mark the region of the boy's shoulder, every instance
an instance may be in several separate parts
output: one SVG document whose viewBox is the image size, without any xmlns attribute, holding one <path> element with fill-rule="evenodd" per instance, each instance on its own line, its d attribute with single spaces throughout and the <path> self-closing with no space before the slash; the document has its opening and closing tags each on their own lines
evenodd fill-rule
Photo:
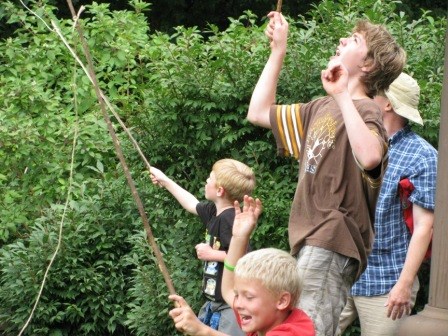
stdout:
<svg viewBox="0 0 448 336">
<path fill-rule="evenodd" d="M 286 319 L 279 325 L 269 332 L 268 331 L 267 336 L 291 336 L 295 335 L 308 336 L 315 336 L 314 324 L 310 317 L 302 310 L 298 308 L 294 308 Z"/>
<path fill-rule="evenodd" d="M 210 201 L 202 201 L 197 204 L 196 209 L 198 214 L 201 218 L 211 220 L 209 219 L 215 218 L 215 220 L 228 222 L 233 225 L 233 223 L 235 216 L 235 208 L 231 207 L 225 210 L 218 214 L 217 213 L 217 208 L 216 204 Z"/>
<path fill-rule="evenodd" d="M 208 217 L 208 218 L 216 216 L 217 210 L 216 204 L 210 201 L 200 201 L 196 206 L 197 214 L 198 212 L 199 217 Z"/>
</svg>

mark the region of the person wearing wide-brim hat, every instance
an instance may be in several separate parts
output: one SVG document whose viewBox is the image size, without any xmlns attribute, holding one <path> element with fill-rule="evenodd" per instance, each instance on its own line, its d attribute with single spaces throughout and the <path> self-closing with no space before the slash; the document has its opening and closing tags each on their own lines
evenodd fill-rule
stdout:
<svg viewBox="0 0 448 336">
<path fill-rule="evenodd" d="M 384 335 L 396 335 L 400 325 L 411 312 L 419 287 L 417 272 L 425 257 L 432 237 L 434 214 L 437 166 L 437 151 L 426 141 L 411 130 L 409 121 L 423 125 L 423 120 L 418 109 L 420 90 L 417 81 L 403 72 L 390 86 L 388 90 L 373 98 L 382 110 L 384 126 L 389 136 L 389 161 L 384 177 L 375 213 L 375 239 L 366 270 L 352 288 L 350 298 L 341 316 L 340 327 L 342 331 L 359 315 L 362 336 Z M 413 224 L 413 232 L 412 236 L 405 222 L 404 215 L 405 208 L 412 209 L 410 214 Z M 410 196 L 404 200 L 399 194 L 399 185 L 403 185 L 403 180 L 408 184 Z"/>
<path fill-rule="evenodd" d="M 394 128 L 392 124 L 396 124 L 399 119 L 396 115 L 404 118 L 403 122 L 407 125 L 407 119 L 423 126 L 423 121 L 418 109 L 420 92 L 420 88 L 416 80 L 405 73 L 403 73 L 390 85 L 389 90 L 384 92 L 384 96 L 379 96 L 374 99 L 383 109 L 384 126 L 388 132 L 389 137 L 399 130 Z M 388 123 L 389 119 L 396 119 L 395 123 Z"/>
</svg>

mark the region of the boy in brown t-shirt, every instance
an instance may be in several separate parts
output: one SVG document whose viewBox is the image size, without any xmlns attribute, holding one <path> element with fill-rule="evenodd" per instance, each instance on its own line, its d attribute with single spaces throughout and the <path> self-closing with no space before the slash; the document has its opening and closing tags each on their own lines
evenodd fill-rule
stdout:
<svg viewBox="0 0 448 336">
<path fill-rule="evenodd" d="M 289 225 L 289 239 L 292 254 L 297 256 L 299 273 L 303 286 L 299 305 L 314 321 L 318 335 L 334 335 L 337 331 L 339 316 L 345 304 L 350 287 L 366 266 L 366 262 L 373 238 L 372 224 L 376 200 L 384 168 L 387 149 L 386 141 L 387 136 L 382 125 L 381 112 L 371 98 L 380 90 L 387 88 L 400 73 L 405 61 L 405 53 L 383 27 L 364 21 L 358 22 L 351 36 L 341 39 L 334 55 L 321 75 L 323 86 L 328 95 L 305 104 L 275 105 L 276 88 L 286 49 L 288 23 L 280 13 L 272 12 L 267 16 L 271 19 L 265 33 L 270 40 L 271 54 L 254 90 L 250 104 L 247 118 L 251 122 L 262 127 L 271 128 L 275 136 L 279 153 L 286 156 L 293 156 L 300 161 L 298 184 L 291 211 Z"/>
</svg>

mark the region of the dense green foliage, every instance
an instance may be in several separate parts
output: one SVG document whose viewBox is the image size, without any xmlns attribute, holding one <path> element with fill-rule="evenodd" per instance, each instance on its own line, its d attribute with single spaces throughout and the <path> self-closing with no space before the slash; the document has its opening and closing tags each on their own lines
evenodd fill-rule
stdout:
<svg viewBox="0 0 448 336">
<path fill-rule="evenodd" d="M 26 335 L 176 335 L 167 313 L 170 307 L 167 290 L 145 237 L 140 219 L 114 150 L 90 83 L 56 34 L 30 13 L 5 2 L 2 6 L 12 24 L 19 26 L 13 36 L 0 42 L 0 264 L 0 322 L 9 334 L 17 334 L 28 317 L 42 281 L 46 266 L 56 247 L 59 227 L 63 224 L 63 237 L 61 247 L 44 288 L 43 294 Z M 105 5 L 88 5 L 86 19 L 81 20 L 95 63 L 100 85 L 132 132 L 150 162 L 200 198 L 205 180 L 214 161 L 229 156 L 254 167 L 258 182 L 256 196 L 263 200 L 265 211 L 253 238 L 253 247 L 274 246 L 287 249 L 287 220 L 297 178 L 297 162 L 276 157 L 273 139 L 269 131 L 254 127 L 244 120 L 250 95 L 269 53 L 269 45 L 263 34 L 263 22 L 249 11 L 231 22 L 224 32 L 211 24 L 206 31 L 178 26 L 174 34 L 150 33 L 143 11 L 148 5 L 139 0 L 131 0 L 132 11 L 112 11 Z M 426 127 L 415 129 L 436 146 L 438 135 L 445 21 L 425 12 L 415 21 L 397 11 L 393 2 L 377 0 L 322 2 L 304 17 L 290 18 L 290 46 L 278 90 L 279 102 L 304 101 L 323 94 L 320 81 L 320 71 L 334 52 L 340 37 L 348 34 L 356 19 L 364 16 L 387 25 L 408 52 L 407 72 L 413 74 L 422 87 L 421 109 Z M 201 264 L 195 257 L 194 245 L 202 240 L 203 230 L 197 218 L 186 213 L 169 193 L 152 185 L 138 155 L 117 123 L 116 129 L 124 152 L 176 288 L 197 309 L 202 301 L 199 290 Z M 34 10 L 48 23 L 53 19 L 78 54 L 82 54 L 71 20 L 56 20 L 53 7 L 42 1 Z M 74 166 L 70 165 L 73 140 L 76 140 Z M 69 197 L 67 215 L 63 218 L 64 204 Z M 359 332 L 354 327 L 346 333 L 355 335 Z M 69 178 L 72 167 L 74 172 L 72 182 Z"/>
</svg>

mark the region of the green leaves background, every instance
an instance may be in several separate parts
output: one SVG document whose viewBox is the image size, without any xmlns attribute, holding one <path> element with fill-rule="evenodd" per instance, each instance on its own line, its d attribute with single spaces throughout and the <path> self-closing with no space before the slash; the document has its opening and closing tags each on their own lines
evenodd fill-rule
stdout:
<svg viewBox="0 0 448 336">
<path fill-rule="evenodd" d="M 13 36 L 0 42 L 0 321 L 7 334 L 17 334 L 29 315 L 47 264 L 56 246 L 58 229 L 67 195 L 71 148 L 74 134 L 78 131 L 70 208 L 64 223 L 63 245 L 52 269 L 40 303 L 26 335 L 177 335 L 167 314 L 172 305 L 167 299 L 168 293 L 144 234 L 141 221 L 117 159 L 90 83 L 57 36 L 49 31 L 39 19 L 7 2 L 0 5 L 9 18 L 9 23 L 21 26 Z M 137 140 L 149 161 L 199 198 L 203 198 L 203 187 L 213 163 L 220 158 L 230 157 L 243 161 L 255 169 L 258 184 L 255 195 L 264 201 L 265 211 L 251 242 L 255 248 L 273 246 L 287 249 L 287 220 L 297 178 L 297 162 L 275 157 L 274 140 L 269 131 L 251 126 L 245 119 L 250 96 L 269 53 L 269 46 L 263 33 L 264 21 L 247 10 L 240 18 L 231 18 L 229 26 L 224 32 L 211 24 L 205 31 L 178 26 L 173 34 L 150 33 L 143 11 L 147 3 L 130 1 L 135 11 L 110 11 L 107 5 L 92 3 L 81 19 L 94 60 L 101 87 Z M 348 34 L 357 18 L 365 17 L 387 25 L 409 54 L 406 71 L 418 79 L 422 92 L 420 108 L 426 125 L 415 130 L 436 146 L 438 137 L 444 42 L 446 19 L 435 17 L 423 10 L 419 19 L 413 21 L 396 10 L 394 2 L 377 0 L 324 1 L 304 16 L 290 18 L 290 39 L 288 53 L 278 89 L 279 102 L 305 101 L 324 94 L 320 81 L 320 71 L 333 53 L 340 37 Z M 197 218 L 186 213 L 168 192 L 153 186 L 138 155 L 117 122 L 116 129 L 124 152 L 176 288 L 197 310 L 202 302 L 200 287 L 201 263 L 196 259 L 194 246 L 203 239 L 204 232 Z M 47 21 L 55 20 L 78 54 L 83 55 L 71 21 L 57 19 L 55 8 L 41 0 L 32 8 Z M 360 332 L 354 327 L 346 333 L 356 336 Z"/>
</svg>

